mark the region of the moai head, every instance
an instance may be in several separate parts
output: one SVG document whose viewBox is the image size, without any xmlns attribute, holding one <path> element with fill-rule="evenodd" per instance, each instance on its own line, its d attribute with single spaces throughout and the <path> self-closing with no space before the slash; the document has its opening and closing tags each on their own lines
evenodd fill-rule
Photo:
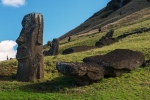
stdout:
<svg viewBox="0 0 150 100">
<path fill-rule="evenodd" d="M 49 49 L 45 55 L 47 56 L 54 55 L 58 55 L 59 47 L 59 39 L 55 38 L 56 39 L 53 39 L 51 48 Z"/>
<path fill-rule="evenodd" d="M 22 27 L 23 27 L 19 36 L 16 41 L 18 45 L 16 59 L 17 57 L 18 62 L 17 79 L 21 81 L 31 81 L 35 79 L 40 79 L 44 77 L 43 55 L 42 51 L 43 47 L 43 18 L 42 14 L 38 13 L 31 13 L 26 15 L 25 15 L 22 21 Z"/>
</svg>

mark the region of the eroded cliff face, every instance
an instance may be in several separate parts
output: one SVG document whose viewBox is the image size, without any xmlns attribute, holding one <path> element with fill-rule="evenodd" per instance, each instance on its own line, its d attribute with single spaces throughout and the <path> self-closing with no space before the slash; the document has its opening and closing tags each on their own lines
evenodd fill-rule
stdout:
<svg viewBox="0 0 150 100">
<path fill-rule="evenodd" d="M 61 40 L 69 36 L 75 35 L 84 34 L 92 30 L 97 29 L 100 27 L 102 28 L 103 27 L 108 24 L 116 21 L 128 15 L 133 13 L 146 7 L 148 7 L 148 4 L 150 4 L 148 0 L 111 0 L 104 8 L 94 14 L 84 22 L 78 26 L 74 29 L 72 30 L 60 37 L 60 41 Z"/>
</svg>

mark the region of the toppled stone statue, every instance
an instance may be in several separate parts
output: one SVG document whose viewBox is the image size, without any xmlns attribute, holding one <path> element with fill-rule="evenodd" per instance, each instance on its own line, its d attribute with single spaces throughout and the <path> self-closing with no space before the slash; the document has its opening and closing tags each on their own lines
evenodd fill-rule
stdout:
<svg viewBox="0 0 150 100">
<path fill-rule="evenodd" d="M 42 54 L 43 46 L 43 18 L 42 14 L 38 13 L 31 13 L 26 15 L 25 15 L 22 21 L 22 27 L 23 27 L 19 36 L 16 41 L 18 45 L 16 59 L 17 57 L 18 63 L 17 76 L 16 78 L 20 81 L 31 81 L 36 79 L 40 79 L 44 78 L 44 70 L 43 53 Z"/>
<path fill-rule="evenodd" d="M 105 55 L 100 55 L 88 57 L 84 58 L 83 61 L 85 63 L 80 63 L 60 62 L 56 63 L 56 67 L 58 71 L 65 75 L 73 77 L 76 81 L 78 85 L 87 85 L 93 82 L 95 82 L 101 80 L 104 76 L 113 77 L 119 76 L 123 74 L 124 73 L 128 72 L 137 68 L 138 67 L 139 67 L 145 62 L 145 58 L 143 54 L 143 53 L 126 49 L 117 49 Z"/>
<path fill-rule="evenodd" d="M 112 51 L 107 54 L 102 56 L 100 55 L 95 56 L 87 57 L 83 59 L 83 62 L 87 63 L 92 62 L 98 63 L 99 65 L 103 66 L 104 70 L 104 72 L 105 76 L 116 77 L 116 76 L 120 76 L 122 73 L 131 71 L 140 66 L 145 62 L 145 57 L 143 53 L 139 52 L 126 49 L 117 49 L 113 51 Z"/>
<path fill-rule="evenodd" d="M 66 75 L 70 76 L 75 78 L 77 84 L 83 86 L 83 85 L 87 85 L 93 82 L 95 82 L 102 79 L 104 76 L 103 72 L 103 68 L 99 65 L 95 63 L 73 63 L 61 62 L 57 62 L 56 65 L 57 70 L 63 74 Z"/>
<path fill-rule="evenodd" d="M 114 30 L 110 30 L 108 33 L 107 32 L 105 36 L 102 36 L 102 37 L 99 41 L 95 43 L 95 46 L 100 47 L 104 47 L 102 46 L 108 45 L 114 43 L 118 41 L 116 38 L 112 38 L 113 34 L 114 34 Z"/>
<path fill-rule="evenodd" d="M 53 39 L 51 48 L 47 51 L 44 51 L 44 55 L 47 56 L 54 55 L 58 55 L 59 47 L 59 39 L 55 39 L 57 38 Z"/>
</svg>

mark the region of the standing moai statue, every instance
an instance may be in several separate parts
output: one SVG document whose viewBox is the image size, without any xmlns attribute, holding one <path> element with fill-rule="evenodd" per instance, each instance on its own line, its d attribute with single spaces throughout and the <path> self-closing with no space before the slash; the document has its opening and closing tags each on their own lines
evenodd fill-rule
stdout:
<svg viewBox="0 0 150 100">
<path fill-rule="evenodd" d="M 55 39 L 57 38 L 53 39 L 51 48 L 50 49 L 48 52 L 48 55 L 58 55 L 59 47 L 59 39 Z"/>
<path fill-rule="evenodd" d="M 71 37 L 69 35 L 68 40 L 69 43 L 71 41 Z"/>
<path fill-rule="evenodd" d="M 7 55 L 7 61 L 9 59 Z"/>
<path fill-rule="evenodd" d="M 25 15 L 22 21 L 22 27 L 23 27 L 19 36 L 16 41 L 18 45 L 16 58 L 18 61 L 18 66 L 16 79 L 17 77 L 18 81 L 32 81 L 36 79 L 40 79 L 44 78 L 44 70 L 43 53 L 42 54 L 43 46 L 43 18 L 42 14 L 38 13 L 32 13 Z"/>
<path fill-rule="evenodd" d="M 51 47 L 52 46 L 52 42 L 50 41 L 48 41 L 47 44 L 47 46 Z"/>
<path fill-rule="evenodd" d="M 98 30 L 100 33 L 102 31 L 100 26 Z"/>
</svg>

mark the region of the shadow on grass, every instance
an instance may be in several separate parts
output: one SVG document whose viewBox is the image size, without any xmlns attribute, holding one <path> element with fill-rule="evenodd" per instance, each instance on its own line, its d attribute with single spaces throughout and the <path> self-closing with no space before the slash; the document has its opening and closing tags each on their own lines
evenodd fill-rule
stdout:
<svg viewBox="0 0 150 100">
<path fill-rule="evenodd" d="M 50 81 L 41 82 L 37 83 L 38 82 L 34 83 L 34 82 L 30 84 L 23 86 L 19 87 L 21 88 L 19 89 L 25 92 L 32 92 L 36 93 L 34 92 L 41 93 L 51 93 L 58 92 L 65 93 L 65 89 L 66 90 L 69 88 L 73 88 L 77 87 L 75 83 L 75 80 L 72 78 L 66 76 L 63 76 L 56 78 Z"/>
<path fill-rule="evenodd" d="M 3 75 L 0 75 L 0 81 L 12 81 L 16 79 L 12 77 L 14 76 Z"/>
</svg>

